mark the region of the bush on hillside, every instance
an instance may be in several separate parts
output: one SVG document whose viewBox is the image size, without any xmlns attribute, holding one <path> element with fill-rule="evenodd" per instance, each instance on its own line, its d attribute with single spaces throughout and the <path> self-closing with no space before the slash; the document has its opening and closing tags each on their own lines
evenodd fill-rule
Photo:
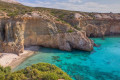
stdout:
<svg viewBox="0 0 120 80">
<path fill-rule="evenodd" d="M 59 79 L 72 80 L 68 75 L 59 68 L 54 65 L 53 65 L 46 63 L 38 63 L 40 64 L 35 64 L 29 67 L 27 67 L 24 69 L 11 73 L 10 71 L 11 71 L 10 67 L 8 67 L 4 68 L 0 66 L 0 80 L 58 80 Z"/>
</svg>

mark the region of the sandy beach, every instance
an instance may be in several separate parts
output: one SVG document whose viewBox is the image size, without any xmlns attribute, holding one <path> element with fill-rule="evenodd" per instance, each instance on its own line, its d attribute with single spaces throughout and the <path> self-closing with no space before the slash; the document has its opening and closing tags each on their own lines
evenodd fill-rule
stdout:
<svg viewBox="0 0 120 80">
<path fill-rule="evenodd" d="M 39 50 L 39 47 L 37 46 L 30 46 L 32 47 L 25 48 L 24 52 L 20 54 L 20 56 L 17 55 L 12 53 L 2 53 L 2 56 L 0 58 L 0 65 L 4 67 L 10 66 L 11 68 L 12 69 L 13 69 L 20 64 L 26 59 L 34 54 L 35 54 L 35 52 Z"/>
</svg>

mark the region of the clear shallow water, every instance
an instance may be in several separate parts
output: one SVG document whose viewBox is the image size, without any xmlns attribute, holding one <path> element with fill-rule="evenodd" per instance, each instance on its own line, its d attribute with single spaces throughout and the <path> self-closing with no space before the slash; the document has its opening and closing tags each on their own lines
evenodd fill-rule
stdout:
<svg viewBox="0 0 120 80">
<path fill-rule="evenodd" d="M 54 64 L 59 67 L 70 75 L 73 79 L 74 80 L 120 80 L 120 37 L 114 37 L 108 38 L 108 37 L 103 40 L 100 38 L 93 38 L 93 39 L 96 43 L 101 45 L 100 47 L 96 47 L 95 46 L 94 51 L 90 52 L 81 51 L 77 50 L 75 50 L 71 52 L 62 51 L 57 49 L 45 48 L 41 48 L 39 52 L 26 60 L 22 64 L 15 68 L 15 70 L 19 70 L 31 65 L 34 64 L 38 63 L 43 62 Z"/>
</svg>

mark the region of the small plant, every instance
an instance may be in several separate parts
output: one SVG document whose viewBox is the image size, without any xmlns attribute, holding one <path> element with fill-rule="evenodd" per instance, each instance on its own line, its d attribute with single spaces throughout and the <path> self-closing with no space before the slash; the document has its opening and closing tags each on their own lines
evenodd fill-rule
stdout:
<svg viewBox="0 0 120 80">
<path fill-rule="evenodd" d="M 58 33 L 61 33 L 62 31 L 63 30 L 58 30 Z"/>
<path fill-rule="evenodd" d="M 70 33 L 74 31 L 71 29 L 66 32 L 70 32 Z"/>
<path fill-rule="evenodd" d="M 57 18 L 56 21 L 61 21 L 61 20 Z"/>
<path fill-rule="evenodd" d="M 13 17 L 17 15 L 17 13 L 8 13 L 8 16 L 12 16 Z"/>
<path fill-rule="evenodd" d="M 73 27 L 77 29 L 79 27 L 76 25 Z"/>
<path fill-rule="evenodd" d="M 62 14 L 58 17 L 60 18 L 64 18 L 65 14 Z"/>
</svg>

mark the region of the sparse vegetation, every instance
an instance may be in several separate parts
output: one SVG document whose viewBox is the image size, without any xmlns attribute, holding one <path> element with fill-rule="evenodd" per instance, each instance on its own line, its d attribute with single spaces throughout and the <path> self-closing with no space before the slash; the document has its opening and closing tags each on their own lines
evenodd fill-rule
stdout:
<svg viewBox="0 0 120 80">
<path fill-rule="evenodd" d="M 61 20 L 57 18 L 56 21 L 61 21 Z"/>
<path fill-rule="evenodd" d="M 74 32 L 71 28 L 70 30 L 68 30 L 69 33 Z"/>
<path fill-rule="evenodd" d="M 78 30 L 82 30 L 82 28 L 77 26 L 76 24 L 74 27 L 74 28 Z"/>
<path fill-rule="evenodd" d="M 79 27 L 77 25 L 73 25 L 75 26 L 73 27 L 77 29 Z"/>
<path fill-rule="evenodd" d="M 93 13 L 88 13 L 88 15 L 94 19 L 96 19 Z"/>
<path fill-rule="evenodd" d="M 34 8 L 22 5 L 23 4 L 12 4 L 0 1 L 0 11 L 4 11 L 4 12 L 8 13 L 8 16 L 15 16 L 21 14 L 25 14 L 26 12 L 30 12 L 36 9 L 34 9 Z"/>
<path fill-rule="evenodd" d="M 46 63 L 41 63 L 37 64 L 34 64 L 31 66 L 24 69 L 20 70 L 16 72 L 11 73 L 10 71 L 11 71 L 10 67 L 8 67 L 4 68 L 0 66 L 0 80 L 58 80 L 59 79 L 72 80 L 68 75 L 59 68 L 54 65 L 53 65 Z"/>
</svg>

